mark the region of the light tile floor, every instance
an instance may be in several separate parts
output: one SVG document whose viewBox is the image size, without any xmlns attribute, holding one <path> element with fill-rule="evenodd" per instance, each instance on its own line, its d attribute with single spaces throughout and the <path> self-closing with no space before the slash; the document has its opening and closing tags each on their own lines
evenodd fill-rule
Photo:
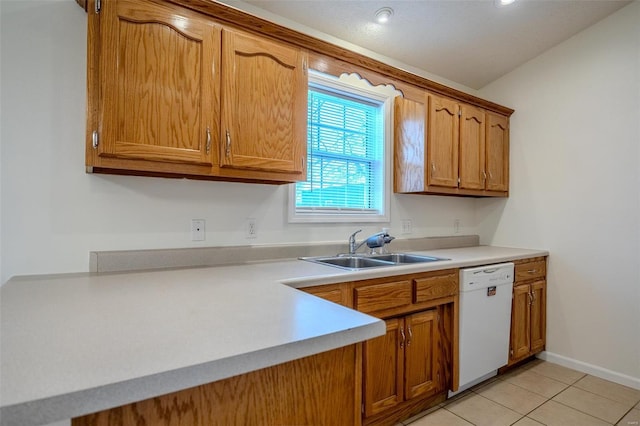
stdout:
<svg viewBox="0 0 640 426">
<path fill-rule="evenodd" d="M 640 426 L 640 391 L 541 360 L 534 360 L 508 373 L 488 380 L 446 401 L 442 404 L 401 423 L 400 425 L 423 426 L 505 426 L 509 425 L 522 426 L 598 426 L 603 425 Z"/>
</svg>

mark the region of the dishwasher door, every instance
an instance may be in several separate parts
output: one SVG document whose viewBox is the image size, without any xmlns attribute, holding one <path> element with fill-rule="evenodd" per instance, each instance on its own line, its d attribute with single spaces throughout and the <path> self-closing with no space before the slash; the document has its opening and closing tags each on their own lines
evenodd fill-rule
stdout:
<svg viewBox="0 0 640 426">
<path fill-rule="evenodd" d="M 512 263 L 508 263 L 461 271 L 460 313 L 459 324 L 460 335 L 459 348 L 459 391 L 470 387 L 498 373 L 497 369 L 507 364 L 509 347 L 512 297 L 514 271 Z"/>
</svg>

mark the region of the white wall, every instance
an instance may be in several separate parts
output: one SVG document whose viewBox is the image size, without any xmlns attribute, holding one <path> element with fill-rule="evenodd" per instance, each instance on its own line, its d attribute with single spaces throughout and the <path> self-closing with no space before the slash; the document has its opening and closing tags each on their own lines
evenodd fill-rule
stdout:
<svg viewBox="0 0 640 426">
<path fill-rule="evenodd" d="M 1 180 L 1 283 L 14 275 L 82 271 L 88 270 L 90 250 L 106 250 L 256 244 L 316 241 L 346 241 L 350 232 L 361 227 L 357 224 L 343 225 L 289 225 L 286 221 L 287 187 L 246 184 L 84 174 L 84 154 L 86 54 L 86 14 L 71 0 L 2 0 L 0 16 L 1 58 Z M 410 195 L 392 195 L 391 232 L 398 237 L 410 237 L 401 234 L 401 219 L 413 219 L 414 232 L 411 237 L 452 235 L 454 218 L 461 219 L 461 233 L 475 233 L 474 200 Z M 203 243 L 191 243 L 189 227 L 191 218 L 206 218 L 207 240 Z M 257 218 L 258 239 L 245 240 L 244 223 L 246 217 Z M 380 226 L 362 226 L 367 233 L 379 230 Z"/>
<path fill-rule="evenodd" d="M 548 300 L 547 349 L 552 355 L 610 370 L 629 379 L 625 382 L 640 387 L 640 81 L 640 2 L 637 1 L 482 89 L 480 94 L 512 107 L 517 111 L 511 118 L 511 195 L 506 203 L 478 199 L 477 210 L 482 242 L 491 244 L 546 248 L 550 251 Z"/>
</svg>

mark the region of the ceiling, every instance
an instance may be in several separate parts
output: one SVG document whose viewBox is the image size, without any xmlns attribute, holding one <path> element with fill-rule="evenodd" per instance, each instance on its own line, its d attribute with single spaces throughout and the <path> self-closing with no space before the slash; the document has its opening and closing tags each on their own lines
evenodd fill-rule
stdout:
<svg viewBox="0 0 640 426">
<path fill-rule="evenodd" d="M 626 0 L 520 0 L 508 6 L 499 7 L 491 0 L 244 0 L 250 5 L 406 64 L 474 89 L 479 89 L 522 64 L 631 2 Z M 374 13 L 381 7 L 391 7 L 394 12 L 387 24 L 377 24 Z"/>
</svg>

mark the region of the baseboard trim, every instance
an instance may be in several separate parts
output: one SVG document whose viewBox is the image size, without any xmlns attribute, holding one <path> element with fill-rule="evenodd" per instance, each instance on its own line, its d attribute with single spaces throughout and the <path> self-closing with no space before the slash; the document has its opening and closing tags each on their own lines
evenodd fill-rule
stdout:
<svg viewBox="0 0 640 426">
<path fill-rule="evenodd" d="M 552 352 L 544 351 L 537 355 L 538 358 L 597 377 L 629 387 L 640 390 L 640 378 L 627 375 L 601 367 L 563 356 Z"/>
</svg>

